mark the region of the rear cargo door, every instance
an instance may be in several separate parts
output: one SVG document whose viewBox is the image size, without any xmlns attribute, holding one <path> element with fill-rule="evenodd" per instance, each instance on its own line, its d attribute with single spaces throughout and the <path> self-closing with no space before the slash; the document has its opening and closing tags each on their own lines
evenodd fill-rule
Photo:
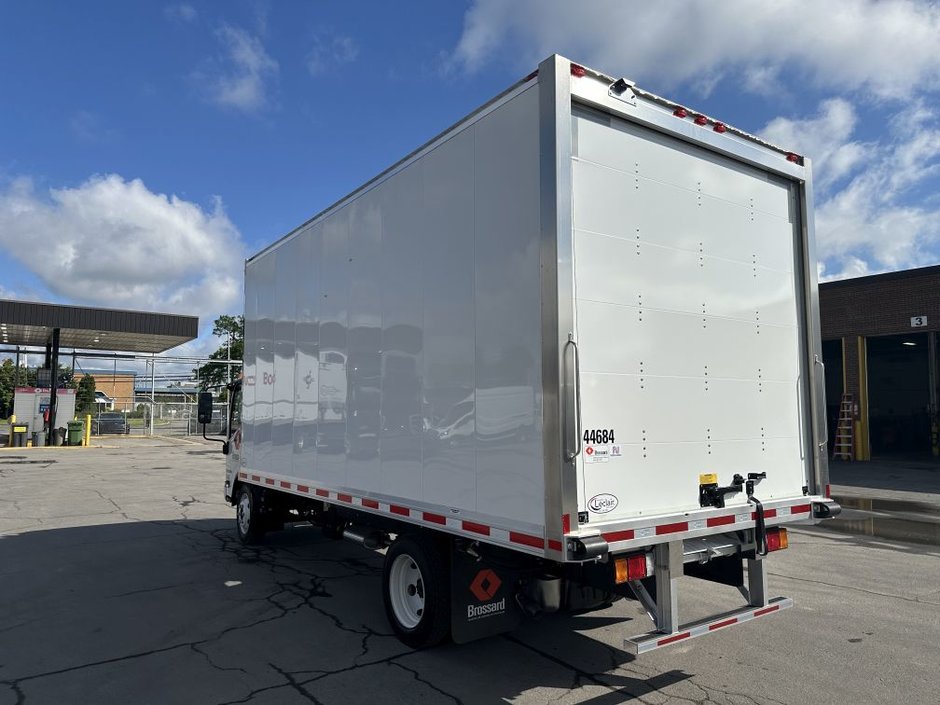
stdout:
<svg viewBox="0 0 940 705">
<path fill-rule="evenodd" d="M 580 353 L 582 451 L 579 458 L 580 508 L 592 523 L 699 508 L 699 476 L 714 472 L 723 486 L 737 473 L 766 472 L 768 478 L 758 484 L 757 497 L 764 500 L 801 496 L 807 473 L 803 445 L 800 309 L 797 187 L 782 178 L 615 117 L 576 109 L 573 139 L 573 201 L 576 335 Z M 747 503 L 743 493 L 727 497 L 729 506 Z"/>
</svg>

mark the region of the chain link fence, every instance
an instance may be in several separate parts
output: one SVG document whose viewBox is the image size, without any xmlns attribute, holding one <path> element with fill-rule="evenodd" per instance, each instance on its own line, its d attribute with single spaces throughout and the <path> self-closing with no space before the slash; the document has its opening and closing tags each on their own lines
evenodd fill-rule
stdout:
<svg viewBox="0 0 940 705">
<path fill-rule="evenodd" d="M 201 436 L 203 432 L 202 426 L 197 422 L 197 393 L 175 395 L 169 398 L 159 395 L 152 401 L 149 396 L 115 397 L 96 404 L 92 413 L 92 435 L 126 434 L 133 435 L 150 435 L 152 430 L 153 435 L 182 436 Z M 206 435 L 222 436 L 226 434 L 228 418 L 228 403 L 217 401 L 213 406 L 213 421 L 205 427 Z"/>
</svg>

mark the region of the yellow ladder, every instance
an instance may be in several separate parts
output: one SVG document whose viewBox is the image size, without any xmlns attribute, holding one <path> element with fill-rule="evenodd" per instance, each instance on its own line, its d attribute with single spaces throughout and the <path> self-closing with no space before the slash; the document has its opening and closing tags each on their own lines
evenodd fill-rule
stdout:
<svg viewBox="0 0 940 705">
<path fill-rule="evenodd" d="M 845 393 L 841 398 L 838 422 L 833 450 L 832 459 L 853 460 L 854 438 L 854 404 L 852 394 Z"/>
</svg>

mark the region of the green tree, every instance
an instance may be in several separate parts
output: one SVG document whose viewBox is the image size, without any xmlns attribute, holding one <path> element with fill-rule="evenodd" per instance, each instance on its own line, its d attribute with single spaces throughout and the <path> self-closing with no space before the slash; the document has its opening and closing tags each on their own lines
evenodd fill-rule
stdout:
<svg viewBox="0 0 940 705">
<path fill-rule="evenodd" d="M 209 355 L 209 360 L 228 360 L 230 355 L 232 360 L 242 360 L 244 347 L 244 316 L 237 316 L 221 315 L 214 321 L 213 334 L 222 339 L 222 344 L 217 350 Z M 202 387 L 222 386 L 228 382 L 230 378 L 227 364 L 210 361 L 194 370 Z M 232 365 L 231 379 L 236 379 L 241 373 L 241 365 Z"/>
<path fill-rule="evenodd" d="M 15 384 L 15 365 L 11 359 L 5 359 L 0 367 L 0 418 L 7 419 L 13 411 L 13 392 Z"/>
<path fill-rule="evenodd" d="M 81 415 L 95 412 L 95 397 L 96 383 L 93 376 L 87 375 L 82 377 L 78 384 L 76 396 L 76 414 Z"/>
</svg>

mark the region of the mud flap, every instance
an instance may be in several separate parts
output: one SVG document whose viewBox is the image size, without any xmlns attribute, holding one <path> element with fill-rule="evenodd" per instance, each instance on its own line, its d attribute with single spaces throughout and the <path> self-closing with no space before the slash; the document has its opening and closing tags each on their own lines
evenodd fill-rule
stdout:
<svg viewBox="0 0 940 705">
<path fill-rule="evenodd" d="M 516 597 L 521 571 L 491 564 L 483 558 L 477 558 L 459 550 L 452 550 L 451 589 L 451 628 L 453 641 L 460 644 L 513 630 L 521 623 L 524 614 L 517 602 Z"/>
</svg>

